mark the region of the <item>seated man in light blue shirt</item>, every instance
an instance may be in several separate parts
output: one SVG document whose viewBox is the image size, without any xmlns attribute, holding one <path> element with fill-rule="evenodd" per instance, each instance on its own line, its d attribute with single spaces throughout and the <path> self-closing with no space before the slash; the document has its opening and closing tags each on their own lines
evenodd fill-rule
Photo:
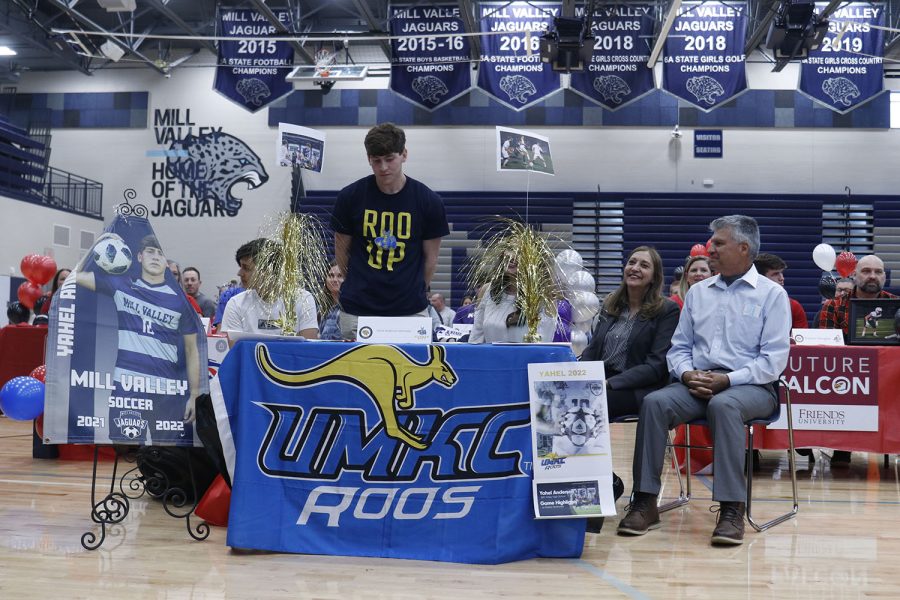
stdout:
<svg viewBox="0 0 900 600">
<path fill-rule="evenodd" d="M 776 397 L 773 384 L 787 365 L 791 316 L 787 294 L 781 286 L 758 273 L 752 263 L 759 250 L 759 229 L 755 220 L 742 214 L 718 218 L 709 225 L 713 233 L 709 250 L 712 268 L 720 274 L 693 285 L 687 295 L 667 358 L 670 373 L 677 382 L 646 396 L 641 407 L 633 459 L 634 497 L 629 511 L 618 526 L 619 535 L 641 535 L 660 526 L 657 504 L 668 431 L 678 425 L 703 416 L 708 420 L 714 442 L 714 469 L 713 500 L 720 503 L 718 521 L 712 537 L 713 545 L 735 545 L 743 542 L 746 486 L 743 470 L 745 451 L 744 421 L 770 415 L 775 408 Z"/>
</svg>

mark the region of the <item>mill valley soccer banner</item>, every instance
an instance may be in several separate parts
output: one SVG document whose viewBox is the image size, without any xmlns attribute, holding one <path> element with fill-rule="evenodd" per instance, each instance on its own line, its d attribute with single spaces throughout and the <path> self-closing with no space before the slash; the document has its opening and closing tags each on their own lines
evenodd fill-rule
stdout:
<svg viewBox="0 0 900 600">
<path fill-rule="evenodd" d="M 288 42 L 277 42 L 270 37 L 277 34 L 277 29 L 260 13 L 251 9 L 223 9 L 219 15 L 220 36 L 239 38 L 234 41 L 218 41 L 218 64 L 214 86 L 216 90 L 251 112 L 255 112 L 293 90 L 293 85 L 284 79 L 293 65 L 293 49 Z M 285 10 L 274 10 L 275 17 L 286 26 L 290 27 L 290 12 Z"/>
<path fill-rule="evenodd" d="M 102 443 L 191 446 L 200 444 L 188 419 L 197 396 L 208 392 L 207 345 L 201 321 L 168 268 L 165 254 L 147 219 L 134 216 L 118 216 L 66 280 L 52 303 L 46 355 L 46 381 L 44 433 L 46 443 Z"/>
<path fill-rule="evenodd" d="M 709 111 L 730 100 L 747 89 L 744 50 L 747 23 L 745 2 L 722 3 L 718 2 L 685 2 L 666 39 L 663 72 L 663 89 L 705 111 Z"/>
<path fill-rule="evenodd" d="M 469 38 L 462 35 L 465 30 L 458 5 L 446 5 L 392 6 L 389 12 L 392 54 L 391 89 L 412 102 L 428 110 L 433 110 L 451 101 L 472 88 Z M 431 33 L 434 37 L 410 37 Z"/>
<path fill-rule="evenodd" d="M 211 387 L 224 452 L 233 483 L 227 538 L 228 546 L 303 553 L 369 556 L 491 564 L 537 557 L 576 557 L 581 554 L 585 529 L 583 519 L 536 521 L 532 512 L 530 408 L 528 400 L 527 367 L 528 363 L 573 361 L 570 348 L 557 346 L 399 345 L 244 341 L 233 346 Z"/>
<path fill-rule="evenodd" d="M 638 99 L 654 89 L 653 70 L 647 67 L 653 36 L 653 9 L 651 5 L 629 4 L 625 5 L 601 5 L 595 9 L 593 24 L 594 48 L 591 60 L 584 71 L 571 73 L 570 86 L 573 91 L 611 110 L 616 110 Z M 583 7 L 576 7 L 576 14 L 581 17 L 585 12 Z"/>
<path fill-rule="evenodd" d="M 876 29 L 871 26 L 883 27 L 885 23 L 885 5 L 857 2 L 842 5 L 829 16 L 829 30 L 819 48 L 809 52 L 808 58 L 802 61 L 799 89 L 803 94 L 841 114 L 845 113 L 872 99 L 883 91 L 883 66 L 884 34 L 882 29 Z M 827 4 L 816 4 L 816 11 L 820 15 Z M 840 38 L 838 34 L 846 25 L 846 30 Z"/>
<path fill-rule="evenodd" d="M 517 1 L 501 3 L 480 3 L 481 31 L 489 35 L 481 35 L 482 61 L 479 69 L 478 86 L 501 103 L 517 111 L 539 102 L 560 90 L 559 74 L 553 71 L 550 65 L 540 62 L 540 36 L 544 34 L 560 11 L 560 2 L 531 2 Z"/>
</svg>

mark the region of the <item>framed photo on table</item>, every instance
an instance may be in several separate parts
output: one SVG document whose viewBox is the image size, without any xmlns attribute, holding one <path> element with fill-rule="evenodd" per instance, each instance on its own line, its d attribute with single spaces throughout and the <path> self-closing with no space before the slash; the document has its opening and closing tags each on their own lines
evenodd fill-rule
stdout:
<svg viewBox="0 0 900 600">
<path fill-rule="evenodd" d="M 849 341 L 850 345 L 874 345 L 885 346 L 900 345 L 900 298 L 886 298 L 866 299 L 852 298 L 850 304 Z"/>
</svg>

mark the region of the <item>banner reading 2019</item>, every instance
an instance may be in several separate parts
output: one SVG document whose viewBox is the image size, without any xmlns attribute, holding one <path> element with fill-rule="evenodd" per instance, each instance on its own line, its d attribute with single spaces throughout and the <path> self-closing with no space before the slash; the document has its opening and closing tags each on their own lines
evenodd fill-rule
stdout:
<svg viewBox="0 0 900 600">
<path fill-rule="evenodd" d="M 501 103 L 517 111 L 528 107 L 559 91 L 560 87 L 559 73 L 553 71 L 550 65 L 541 62 L 539 49 L 540 39 L 552 23 L 554 17 L 559 16 L 561 6 L 559 2 L 532 2 L 516 1 L 483 3 L 479 5 L 481 20 L 481 31 L 488 34 L 481 37 L 482 49 L 482 62 L 479 69 L 478 86 Z"/>
<path fill-rule="evenodd" d="M 883 30 L 875 27 L 883 27 L 885 22 L 885 4 L 854 2 L 842 6 L 830 15 L 829 30 L 820 47 L 810 52 L 808 58 L 801 63 L 800 92 L 842 114 L 847 112 L 870 100 L 884 91 L 883 82 Z M 816 4 L 816 11 L 820 15 L 827 4 Z M 839 33 L 846 24 L 846 31 L 839 38 Z"/>
<path fill-rule="evenodd" d="M 391 6 L 389 13 L 392 51 L 391 90 L 427 110 L 433 110 L 448 103 L 471 88 L 471 76 L 469 67 L 470 47 L 468 38 L 462 35 L 465 30 L 458 5 L 412 6 Z M 432 33 L 435 37 L 413 37 Z"/>
<path fill-rule="evenodd" d="M 270 38 L 279 32 L 261 13 L 251 9 L 230 9 L 221 11 L 219 16 L 221 36 L 239 38 L 234 41 L 219 41 L 218 63 L 214 87 L 219 92 L 251 112 L 255 112 L 293 90 L 292 84 L 284 81 L 293 63 L 293 49 L 289 43 L 276 41 Z M 290 24 L 290 12 L 285 10 L 273 11 L 280 22 Z"/>
<path fill-rule="evenodd" d="M 708 112 L 747 90 L 744 49 L 746 32 L 746 3 L 694 2 L 685 2 L 666 39 L 662 89 Z"/>
</svg>

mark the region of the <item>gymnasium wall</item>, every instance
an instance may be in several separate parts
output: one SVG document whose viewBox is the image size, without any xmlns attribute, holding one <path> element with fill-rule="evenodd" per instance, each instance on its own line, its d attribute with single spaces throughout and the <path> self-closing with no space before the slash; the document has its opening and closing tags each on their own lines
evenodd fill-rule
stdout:
<svg viewBox="0 0 900 600">
<path fill-rule="evenodd" d="M 252 115 L 214 92 L 212 68 L 177 68 L 168 79 L 146 69 L 108 69 L 88 77 L 71 73 L 25 74 L 17 87 L 19 100 L 40 94 L 46 109 L 70 111 L 53 121 L 51 165 L 97 181 L 104 185 L 104 216 L 107 224 L 125 189 L 132 188 L 151 213 L 151 221 L 171 258 L 200 268 L 206 293 L 213 293 L 213 285 L 235 277 L 234 249 L 256 236 L 269 217 L 290 207 L 290 171 L 275 164 L 276 119 L 316 127 L 327 134 L 323 174 L 303 173 L 307 192 L 331 192 L 368 173 L 362 141 L 369 124 L 392 112 L 377 103 L 387 91 L 376 89 L 376 110 L 353 109 L 356 126 L 323 126 L 312 121 L 316 113 L 300 99 L 320 91 L 299 91 Z M 724 131 L 724 159 L 693 159 L 691 127 L 682 124 L 683 139 L 672 140 L 673 121 L 690 114 L 667 98 L 657 100 L 674 108 L 657 114 L 654 126 L 522 126 L 551 138 L 556 177 L 496 172 L 494 125 L 416 125 L 407 127 L 409 155 L 406 172 L 442 192 L 508 193 L 521 198 L 533 194 L 589 194 L 598 192 L 700 194 L 841 195 L 847 185 L 855 194 L 892 195 L 900 182 L 896 164 L 900 132 L 888 129 L 860 129 L 851 119 L 886 125 L 887 93 L 841 119 L 826 109 L 813 107 L 799 111 L 825 111 L 827 119 L 815 117 L 808 128 L 793 126 L 758 127 L 719 125 Z M 194 215 L 198 206 L 179 182 L 165 175 L 165 153 L 173 136 L 204 134 L 220 128 L 254 153 L 269 179 L 254 190 L 239 182 L 231 191 L 244 202 L 235 215 Z M 49 222 L 70 224 L 73 231 L 85 228 L 82 217 L 3 199 L 0 237 L 3 241 L 0 265 L 16 265 L 23 254 L 53 246 Z M 759 98 L 782 97 L 796 86 L 797 69 L 771 75 L 769 65 L 749 64 L 750 83 Z M 19 237 L 26 209 L 39 211 L 27 217 L 29 239 Z M 114 109 L 92 108 L 92 98 L 105 102 L 113 95 Z M 785 116 L 768 105 L 741 109 Z M 141 119 L 140 95 L 135 92 L 147 92 L 145 119 Z M 450 247 L 441 265 L 456 265 Z M 65 98 L 80 93 L 75 109 Z M 732 211 L 745 208 L 738 201 Z M 93 117 L 78 115 L 93 110 Z M 110 117 L 105 125 L 103 109 Z"/>
</svg>

